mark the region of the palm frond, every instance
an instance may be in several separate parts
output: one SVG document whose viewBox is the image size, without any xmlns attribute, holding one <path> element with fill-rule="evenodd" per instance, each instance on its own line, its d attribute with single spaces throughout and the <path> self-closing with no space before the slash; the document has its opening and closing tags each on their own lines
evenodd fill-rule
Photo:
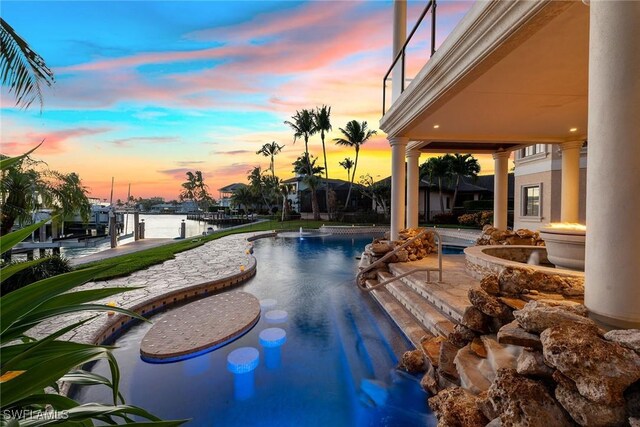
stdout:
<svg viewBox="0 0 640 427">
<path fill-rule="evenodd" d="M 27 44 L 4 19 L 0 18 L 0 74 L 2 78 L 2 84 L 9 87 L 9 92 L 14 94 L 16 98 L 16 105 L 26 109 L 37 99 L 42 109 L 43 101 L 41 83 L 51 86 L 55 80 L 53 72 L 46 64 L 43 58 Z"/>
</svg>

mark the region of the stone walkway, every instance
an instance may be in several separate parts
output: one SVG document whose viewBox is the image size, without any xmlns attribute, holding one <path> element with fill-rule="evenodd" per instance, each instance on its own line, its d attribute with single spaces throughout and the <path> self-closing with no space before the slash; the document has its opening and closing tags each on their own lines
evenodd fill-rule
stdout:
<svg viewBox="0 0 640 427">
<path fill-rule="evenodd" d="M 249 270 L 255 267 L 255 258 L 246 252 L 251 245 L 246 239 L 265 233 L 247 233 L 228 236 L 212 241 L 194 249 L 176 254 L 176 258 L 137 272 L 125 277 L 106 281 L 90 282 L 76 289 L 91 289 L 129 286 L 142 288 L 113 296 L 99 302 L 103 303 L 114 302 L 118 307 L 129 308 L 140 305 L 147 300 L 185 288 L 233 276 L 245 269 Z M 92 343 L 99 337 L 100 332 L 113 319 L 104 312 L 99 312 L 98 317 L 64 336 L 63 339 L 72 340 L 77 342 Z M 64 326 L 96 314 L 79 313 L 73 315 L 61 316 L 43 323 L 28 332 L 30 336 L 42 337 Z"/>
</svg>

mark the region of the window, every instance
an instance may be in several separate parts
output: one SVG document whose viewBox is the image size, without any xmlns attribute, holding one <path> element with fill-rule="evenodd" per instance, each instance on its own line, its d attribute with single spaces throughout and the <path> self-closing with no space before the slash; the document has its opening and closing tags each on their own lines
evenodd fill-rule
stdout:
<svg viewBox="0 0 640 427">
<path fill-rule="evenodd" d="M 546 145 L 544 144 L 536 144 L 523 148 L 521 156 L 522 158 L 546 152 Z"/>
<path fill-rule="evenodd" d="M 529 186 L 523 187 L 523 196 L 522 215 L 525 216 L 540 217 L 540 211 L 541 193 L 539 184 L 534 186 Z"/>
</svg>

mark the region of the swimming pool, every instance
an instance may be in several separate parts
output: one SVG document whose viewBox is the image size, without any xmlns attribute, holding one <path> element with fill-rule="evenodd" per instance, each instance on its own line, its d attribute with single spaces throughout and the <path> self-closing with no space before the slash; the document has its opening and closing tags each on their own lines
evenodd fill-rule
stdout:
<svg viewBox="0 0 640 427">
<path fill-rule="evenodd" d="M 257 276 L 235 289 L 249 292 L 261 299 L 272 298 L 277 300 L 277 309 L 288 311 L 288 322 L 283 325 L 271 325 L 262 318 L 252 330 L 227 346 L 195 358 L 168 364 L 150 364 L 140 360 L 139 343 L 151 325 L 137 325 L 117 340 L 115 353 L 122 370 L 121 390 L 128 403 L 139 405 L 164 418 L 192 418 L 191 426 L 372 426 L 435 425 L 435 420 L 426 407 L 426 395 L 419 386 L 419 376 L 411 376 L 395 369 L 399 356 L 412 346 L 370 297 L 359 293 L 353 281 L 357 264 L 355 260 L 372 237 L 320 236 L 316 237 L 271 238 L 256 241 L 254 253 L 258 261 Z M 227 371 L 226 357 L 233 350 L 246 345 L 261 350 L 260 364 L 255 371 L 255 387 L 252 395 L 244 400 L 234 398 L 233 375 Z M 287 335 L 278 366 L 267 366 L 258 338 L 260 331 L 273 326 L 284 328 Z M 75 397 L 82 401 L 109 402 L 110 393 L 106 388 L 91 387 L 80 390 Z M 99 363 L 93 370 L 107 375 L 107 367 Z"/>
</svg>

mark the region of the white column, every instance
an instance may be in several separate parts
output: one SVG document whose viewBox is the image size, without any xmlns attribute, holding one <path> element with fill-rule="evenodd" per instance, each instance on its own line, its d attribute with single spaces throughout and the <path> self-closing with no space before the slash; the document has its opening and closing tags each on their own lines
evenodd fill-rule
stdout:
<svg viewBox="0 0 640 427">
<path fill-rule="evenodd" d="M 417 150 L 412 150 L 407 153 L 407 188 L 406 219 L 406 224 L 407 228 L 414 228 L 418 227 L 419 221 L 419 185 L 420 181 L 419 172 L 419 162 L 420 152 Z"/>
<path fill-rule="evenodd" d="M 640 195 L 640 121 L 637 116 L 640 109 L 640 53 L 637 42 L 640 38 L 640 2 L 590 0 L 590 32 L 589 55 L 587 205 L 586 269 L 585 304 L 595 318 L 614 326 L 640 328 Z"/>
<path fill-rule="evenodd" d="M 408 138 L 402 137 L 392 137 L 388 139 L 391 146 L 392 156 L 391 195 L 391 240 L 398 240 L 400 230 L 404 229 L 405 209 L 405 164 L 406 146 L 408 142 Z"/>
<path fill-rule="evenodd" d="M 580 151 L 584 141 L 573 141 L 560 144 L 562 155 L 561 195 L 561 221 L 569 223 L 579 223 L 579 203 L 580 185 L 579 181 L 580 173 Z"/>
<path fill-rule="evenodd" d="M 400 51 L 406 40 L 407 3 L 407 0 L 394 0 L 393 40 L 393 48 L 392 61 L 394 60 L 399 51 Z M 402 92 L 401 90 L 402 70 L 401 61 L 398 61 L 392 72 L 392 102 L 398 98 Z"/>
<path fill-rule="evenodd" d="M 494 163 L 494 214 L 493 226 L 501 230 L 506 230 L 507 226 L 508 194 L 508 163 L 511 153 L 510 151 L 501 151 L 493 153 Z"/>
</svg>

